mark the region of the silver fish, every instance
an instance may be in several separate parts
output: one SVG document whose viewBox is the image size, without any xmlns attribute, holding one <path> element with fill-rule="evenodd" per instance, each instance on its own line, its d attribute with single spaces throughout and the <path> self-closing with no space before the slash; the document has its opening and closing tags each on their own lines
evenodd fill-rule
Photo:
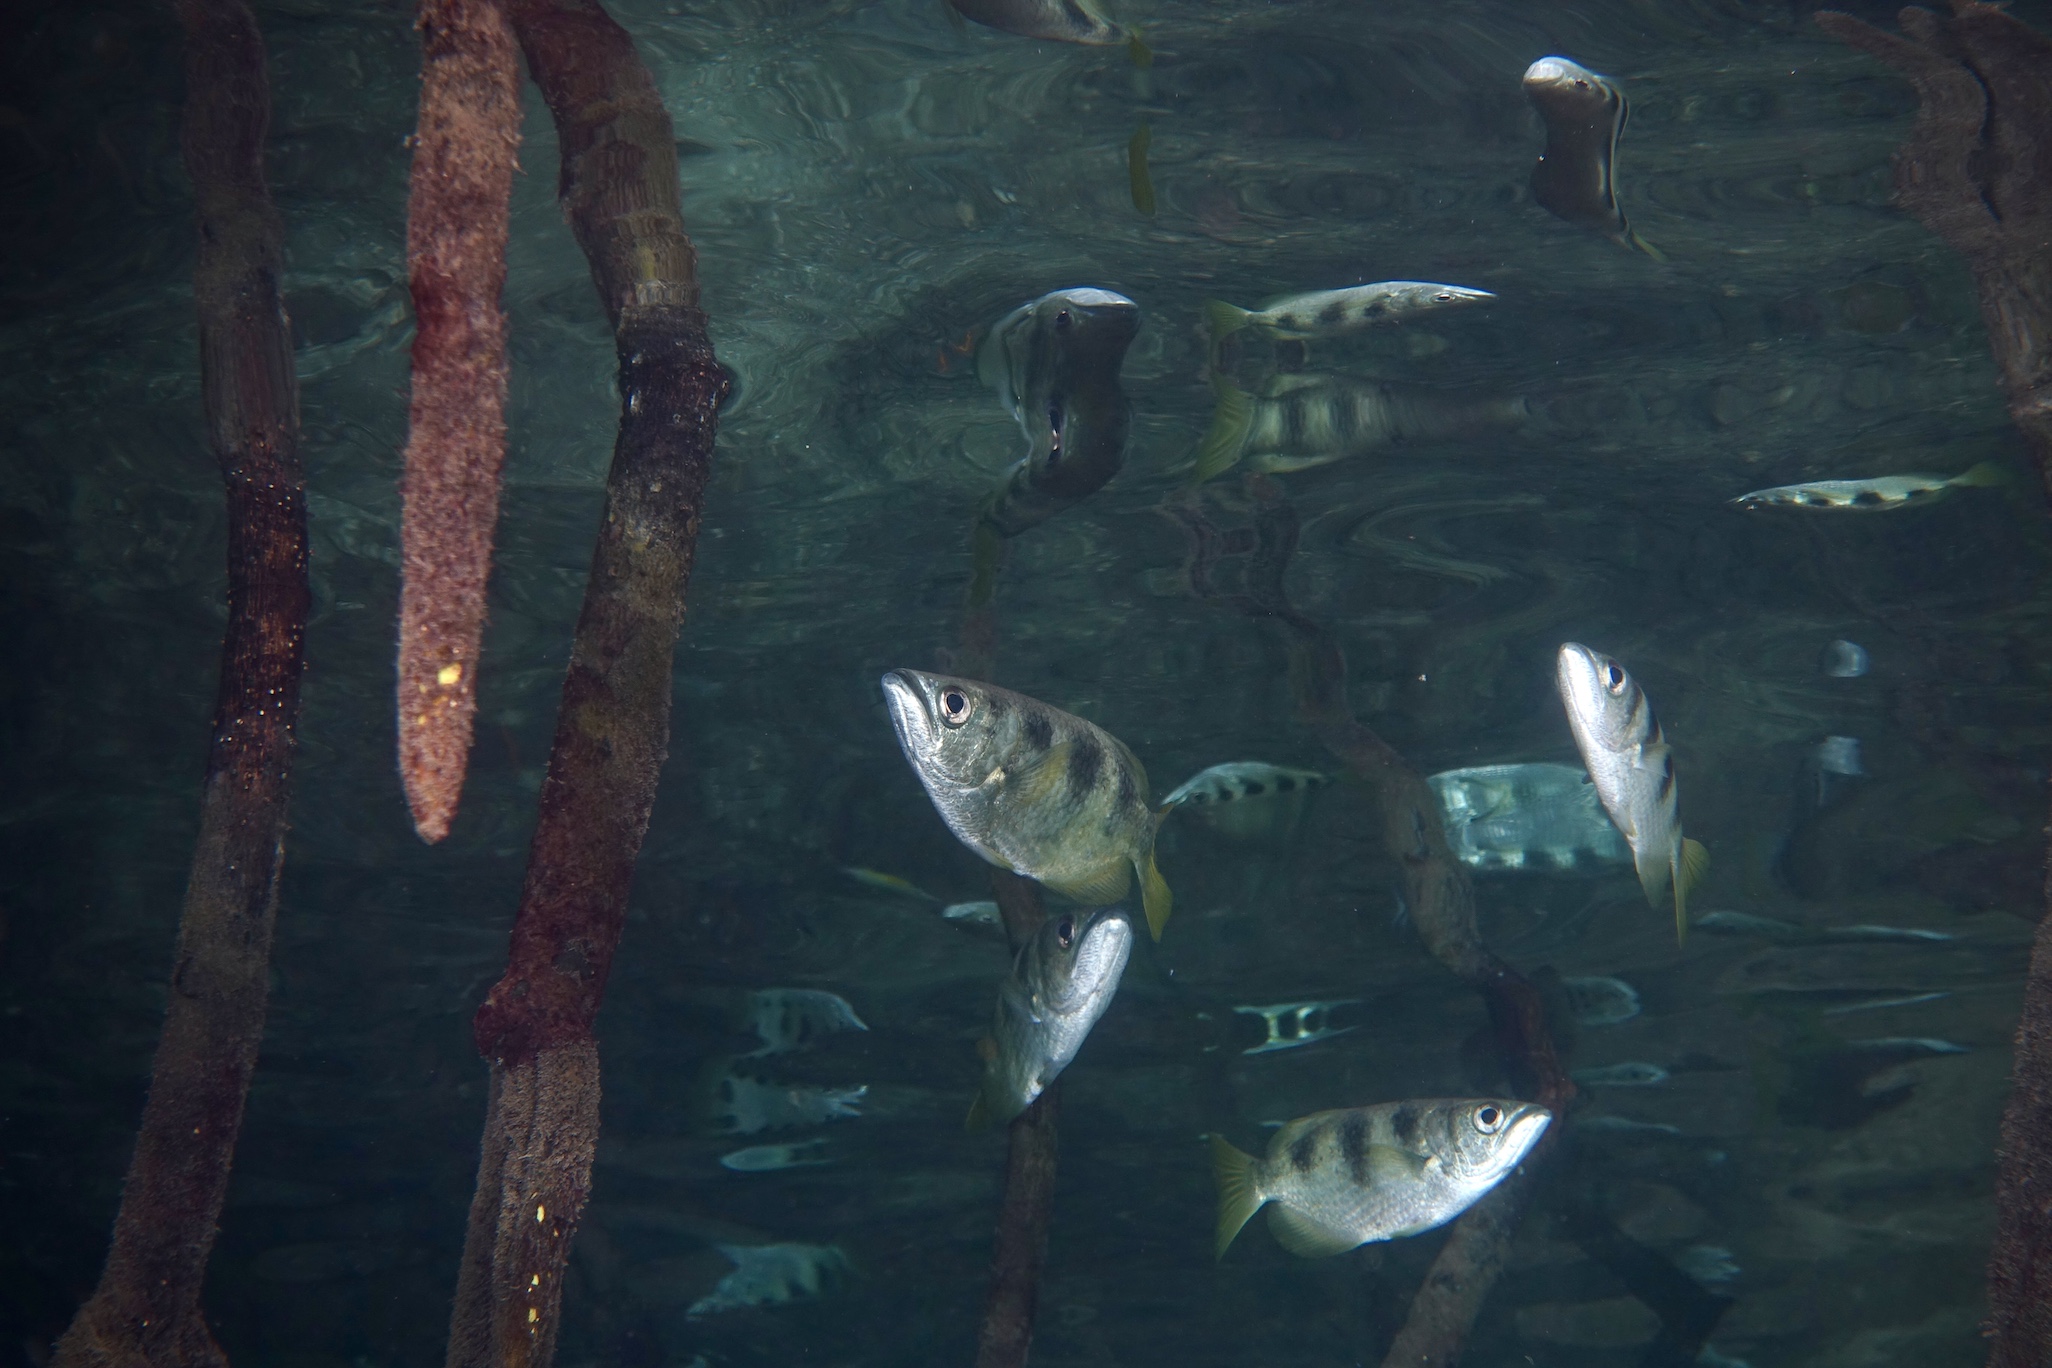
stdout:
<svg viewBox="0 0 2052 1368">
<path fill-rule="evenodd" d="M 1215 1248 L 1220 1259 L 1248 1218 L 1268 1203 L 1270 1228 L 1283 1247 L 1305 1258 L 1337 1254 L 1366 1243 L 1415 1235 L 1454 1219 L 1516 1168 L 1550 1123 L 1553 1114 L 1537 1104 L 1491 1099 L 1429 1099 L 1322 1112 L 1294 1120 L 1277 1131 L 1261 1159 L 1246 1155 L 1215 1134 L 1211 1140 L 1214 1169 L 1220 1192 Z"/>
<path fill-rule="evenodd" d="M 1617 1024 L 1640 1015 L 1641 1002 L 1638 992 L 1628 983 L 1618 978 L 1606 976 L 1563 977 L 1561 984 L 1568 997 L 1571 1015 L 1578 1024 L 1591 1027 Z"/>
<path fill-rule="evenodd" d="M 1130 429 L 1130 406 L 1119 379 L 1123 359 L 1141 324 L 1140 307 L 1120 294 L 1087 286 L 1051 292 L 1012 311 L 992 327 L 979 352 L 978 375 L 996 392 L 1027 438 L 1027 451 L 978 510 L 979 556 L 992 538 L 1014 537 L 1097 491 L 1122 467 Z"/>
<path fill-rule="evenodd" d="M 1298 1001 L 1262 1006 L 1243 1005 L 1233 1007 L 1234 1013 L 1261 1017 L 1266 1025 L 1267 1033 L 1264 1042 L 1244 1050 L 1243 1054 L 1263 1053 L 1299 1047 L 1357 1029 L 1357 1025 L 1333 1028 L 1327 1017 L 1333 1008 L 1360 1004 L 1361 999 Z"/>
<path fill-rule="evenodd" d="M 984 26 L 1019 36 L 1091 46 L 1131 45 L 1138 41 L 1133 32 L 1108 19 L 1091 0 L 946 0 L 953 10 L 963 17 Z"/>
<path fill-rule="evenodd" d="M 942 918 L 963 924 L 1002 931 L 1004 927 L 1000 907 L 995 901 L 983 900 L 948 905 L 942 909 Z"/>
<path fill-rule="evenodd" d="M 746 1057 L 758 1057 L 798 1050 L 818 1036 L 848 1030 L 865 1031 L 869 1030 L 846 1001 L 830 991 L 810 989 L 764 989 L 750 993 L 743 1015 L 743 1024 L 753 1029 L 764 1044 Z"/>
<path fill-rule="evenodd" d="M 719 1161 L 723 1167 L 735 1172 L 769 1172 L 798 1167 L 826 1165 L 832 1161 L 823 1157 L 808 1157 L 810 1151 L 827 1143 L 822 1138 L 808 1141 L 751 1146 L 721 1155 Z"/>
<path fill-rule="evenodd" d="M 1828 510 L 1884 511 L 1933 501 L 1956 488 L 1988 487 L 2006 483 L 2006 477 L 1997 465 L 1983 462 L 1952 478 L 1915 474 L 1849 480 L 1828 480 L 1768 488 L 1745 493 L 1731 501 L 1741 508 L 1789 507 Z"/>
<path fill-rule="evenodd" d="M 1629 102 L 1616 83 L 1564 57 L 1548 56 L 1531 63 L 1523 77 L 1523 89 L 1547 127 L 1547 143 L 1529 182 L 1536 202 L 1555 217 L 1661 259 L 1661 255 L 1633 231 L 1619 205 L 1616 178 L 1617 148 L 1629 116 Z"/>
<path fill-rule="evenodd" d="M 1692 924 L 1705 930 L 1724 935 L 1755 935 L 1769 939 L 1811 943 L 1866 942 L 1940 943 L 1957 939 L 1952 934 L 1928 929 L 1865 924 L 1838 926 L 1806 927 L 1784 921 L 1734 911 L 1714 911 L 1700 917 Z"/>
<path fill-rule="evenodd" d="M 1308 770 L 1287 768 L 1262 762 L 1242 761 L 1210 766 L 1171 791 L 1160 804 L 1165 811 L 1187 806 L 1191 813 L 1228 836 L 1251 840 L 1293 828 L 1308 792 L 1331 782 L 1326 775 Z"/>
<path fill-rule="evenodd" d="M 1668 1081 L 1671 1076 L 1666 1068 L 1652 1063 L 1633 1061 L 1604 1066 L 1574 1070 L 1571 1075 L 1575 1082 L 1591 1086 L 1654 1086 Z"/>
<path fill-rule="evenodd" d="M 1560 646 L 1556 679 L 1577 746 L 1603 805 L 1631 847 L 1636 869 L 1649 903 L 1657 907 L 1663 890 L 1672 884 L 1677 940 L 1686 939 L 1686 896 L 1700 881 L 1709 860 L 1702 844 L 1683 836 L 1679 817 L 1671 751 L 1645 694 L 1618 662 L 1575 642 Z"/>
<path fill-rule="evenodd" d="M 868 1087 L 836 1088 L 805 1084 L 781 1084 L 730 1074 L 718 1079 L 712 1113 L 715 1119 L 723 1121 L 726 1134 L 752 1134 L 760 1131 L 818 1125 L 834 1119 L 857 1117 Z"/>
<path fill-rule="evenodd" d="M 923 901 L 938 903 L 942 900 L 900 877 L 872 869 L 861 867 L 843 866 L 841 871 L 856 881 L 868 887 Z"/>
<path fill-rule="evenodd" d="M 1427 781 L 1440 801 L 1449 847 L 1464 864 L 1486 870 L 1572 869 L 1584 862 L 1626 863 L 1632 858 L 1628 847 L 1604 811 L 1586 772 L 1578 766 L 1544 763 L 1468 767 L 1430 775 Z"/>
<path fill-rule="evenodd" d="M 972 1131 L 992 1122 L 1006 1123 L 1025 1110 L 1069 1064 L 1113 998 L 1131 952 L 1133 937 L 1130 919 L 1121 907 L 1082 912 L 1062 911 L 1049 915 L 1033 938 L 1020 948 L 1009 976 L 1000 987 L 991 1035 L 978 1044 L 985 1063 L 984 1078 L 969 1111 L 968 1126 Z"/>
<path fill-rule="evenodd" d="M 1212 422 L 1195 455 L 1191 482 L 1200 484 L 1243 462 L 1253 471 L 1283 473 L 1316 467 L 1409 441 L 1449 440 L 1520 425 L 1530 414 L 1524 397 L 1478 397 L 1447 390 L 1312 373 L 1280 373 L 1270 378 L 1259 396 L 1240 389 L 1223 376 L 1213 378 L 1217 401 Z"/>
<path fill-rule="evenodd" d="M 1935 990 L 1893 997 L 1860 1001 L 1840 1006 L 1823 1009 L 1819 1015 L 1826 1016 L 1846 1015 L 1856 1012 L 1919 1005 L 1948 998 L 1953 995 L 1948 991 Z"/>
<path fill-rule="evenodd" d="M 1161 815 L 1149 807 L 1147 774 L 1125 745 L 1092 724 L 1027 696 L 975 681 L 900 669 L 883 676 L 882 683 L 901 748 L 946 824 L 962 842 L 992 864 L 1036 880 L 1062 896 L 1095 907 L 1124 897 L 1137 870 L 1150 932 L 1158 940 L 1172 909 L 1172 898 L 1154 863 L 1154 839 Z"/>
<path fill-rule="evenodd" d="M 1884 1037 L 1847 1041 L 1848 1049 L 1882 1053 L 1914 1055 L 1954 1055 L 1970 1053 L 1971 1048 L 1941 1039 L 1927 1038 Z"/>
<path fill-rule="evenodd" d="M 840 1247 L 790 1243 L 757 1246 L 715 1245 L 736 1267 L 720 1280 L 710 1293 L 690 1305 L 685 1313 L 689 1320 L 724 1311 L 783 1304 L 820 1295 L 833 1280 L 846 1273 L 852 1265 Z"/>
<path fill-rule="evenodd" d="M 1577 1120 L 1576 1127 L 1581 1131 L 1596 1133 L 1635 1134 L 1654 1134 L 1677 1137 L 1683 1133 L 1680 1128 L 1670 1123 L 1648 1122 L 1616 1115 L 1600 1115 Z"/>
<path fill-rule="evenodd" d="M 1870 658 L 1868 652 L 1858 644 L 1845 639 L 1836 639 L 1826 645 L 1820 664 L 1821 673 L 1830 678 L 1856 678 L 1866 675 L 1870 669 Z"/>
<path fill-rule="evenodd" d="M 1491 292 L 1451 285 L 1414 281 L 1388 281 L 1337 289 L 1303 293 L 1272 300 L 1257 310 L 1248 310 L 1217 300 L 1206 301 L 1207 316 L 1214 345 L 1231 334 L 1250 327 L 1279 339 L 1307 339 L 1345 334 L 1386 323 L 1397 323 L 1417 314 L 1470 304 L 1494 298 Z"/>
</svg>

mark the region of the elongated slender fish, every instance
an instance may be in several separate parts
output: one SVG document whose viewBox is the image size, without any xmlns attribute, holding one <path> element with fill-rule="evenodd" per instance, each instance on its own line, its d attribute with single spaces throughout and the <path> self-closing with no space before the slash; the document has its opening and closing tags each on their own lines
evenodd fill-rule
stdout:
<svg viewBox="0 0 2052 1368">
<path fill-rule="evenodd" d="M 1518 425 L 1530 415 L 1524 397 L 1485 398 L 1418 386 L 1403 386 L 1327 374 L 1284 373 L 1274 376 L 1259 396 L 1240 390 L 1223 377 L 1213 379 L 1217 402 L 1212 423 L 1195 454 L 1192 483 L 1202 483 L 1243 462 L 1252 470 L 1279 473 L 1315 467 L 1411 440 L 1445 440 Z"/>
<path fill-rule="evenodd" d="M 1866 479 L 1821 481 L 1768 488 L 1745 493 L 1731 501 L 1745 509 L 1784 507 L 1830 510 L 1883 511 L 1933 502 L 1954 489 L 1997 486 L 2006 482 L 2006 476 L 1996 464 L 1983 462 L 1951 478 L 1917 474 L 1878 477 Z"/>
<path fill-rule="evenodd" d="M 1629 117 L 1629 102 L 1616 83 L 1564 57 L 1548 56 L 1533 62 L 1523 75 L 1523 89 L 1546 125 L 1547 142 L 1529 182 L 1536 202 L 1555 217 L 1661 259 L 1661 254 L 1633 232 L 1619 205 L 1616 185 L 1617 147 Z"/>
<path fill-rule="evenodd" d="M 1587 1086 L 1654 1086 L 1668 1081 L 1671 1076 L 1669 1070 L 1659 1065 L 1641 1061 L 1631 1061 L 1604 1066 L 1574 1070 L 1571 1075 L 1575 1082 Z"/>
<path fill-rule="evenodd" d="M 1146 770 L 1126 746 L 1097 726 L 1025 695 L 974 681 L 899 668 L 883 676 L 882 683 L 900 746 L 951 832 L 989 863 L 1036 880 L 1057 893 L 1086 905 L 1103 906 L 1124 897 L 1137 870 L 1150 932 L 1158 940 L 1172 909 L 1171 892 L 1154 865 L 1154 839 L 1161 815 L 1149 806 Z"/>
<path fill-rule="evenodd" d="M 1617 661 L 1576 642 L 1560 646 L 1556 679 L 1574 738 L 1603 805 L 1632 849 L 1634 864 L 1649 902 L 1657 908 L 1662 892 L 1672 885 L 1677 940 L 1686 939 L 1686 895 L 1700 881 L 1709 859 L 1701 843 L 1683 837 L 1679 816 L 1672 754 L 1645 693 Z"/>
<path fill-rule="evenodd" d="M 1137 33 L 1110 20 L 1092 0 L 945 0 L 961 16 L 986 27 L 1020 36 L 1087 46 L 1139 45 Z M 1134 53 L 1136 63 L 1144 65 L 1140 53 L 1145 51 L 1143 44 Z"/>
<path fill-rule="evenodd" d="M 1049 915 L 1035 936 L 1020 948 L 1009 976 L 1000 987 L 991 1035 L 978 1042 L 986 1071 L 966 1120 L 970 1131 L 1008 1122 L 1029 1107 L 1072 1060 L 1113 998 L 1131 952 L 1133 936 L 1130 918 L 1123 908 L 1114 907 L 1085 911 L 1060 911 Z"/>
<path fill-rule="evenodd" d="M 1726 935 L 1756 935 L 1764 938 L 1794 942 L 1827 943 L 1892 942 L 1907 943 L 1942 943 L 1956 940 L 1954 935 L 1930 929 L 1864 924 L 1837 926 L 1807 927 L 1775 919 L 1733 911 L 1712 911 L 1694 923 L 1703 929 Z"/>
<path fill-rule="evenodd" d="M 842 866 L 842 871 L 856 881 L 875 889 L 929 902 L 940 903 L 941 899 L 898 876 L 863 867 Z"/>
<path fill-rule="evenodd" d="M 1192 814 L 1227 835 L 1246 840 L 1286 833 L 1296 825 L 1308 793 L 1331 782 L 1325 774 L 1253 761 L 1216 764 L 1191 777 L 1166 796 L 1160 806 L 1166 811 L 1186 806 Z"/>
<path fill-rule="evenodd" d="M 1329 290 L 1303 293 L 1275 299 L 1253 311 L 1213 299 L 1205 304 L 1213 344 L 1243 329 L 1252 328 L 1279 339 L 1309 339 L 1346 334 L 1387 323 L 1399 323 L 1419 314 L 1478 302 L 1496 297 L 1489 292 L 1460 286 L 1414 281 L 1388 281 Z"/>
<path fill-rule="evenodd" d="M 1452 1220 L 1509 1174 L 1537 1142 L 1553 1115 L 1537 1104 L 1491 1099 L 1431 1099 L 1321 1112 L 1289 1122 L 1272 1137 L 1265 1156 L 1256 1160 L 1214 1134 L 1211 1141 L 1214 1169 L 1220 1192 L 1215 1249 L 1220 1259 L 1248 1218 L 1268 1204 L 1271 1231 L 1286 1250 L 1307 1258 L 1337 1254 L 1366 1243 L 1415 1235 Z"/>
<path fill-rule="evenodd" d="M 718 1159 L 723 1167 L 736 1172 L 768 1172 L 793 1168 L 830 1164 L 832 1160 L 825 1157 L 813 1157 L 812 1151 L 826 1143 L 823 1138 L 807 1141 L 751 1146 L 724 1154 Z"/>
</svg>

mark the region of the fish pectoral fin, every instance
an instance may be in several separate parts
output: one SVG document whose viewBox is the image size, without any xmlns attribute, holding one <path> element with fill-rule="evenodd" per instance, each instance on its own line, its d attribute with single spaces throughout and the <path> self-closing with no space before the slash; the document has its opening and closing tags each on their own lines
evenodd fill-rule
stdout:
<svg viewBox="0 0 2052 1368">
<path fill-rule="evenodd" d="M 1009 800 L 1024 805 L 1031 805 L 1051 796 L 1065 783 L 1074 745 L 1073 741 L 1065 741 L 1052 746 L 1040 756 L 1006 772 L 999 781 Z"/>
<path fill-rule="evenodd" d="M 1150 843 L 1145 859 L 1135 863 L 1141 878 L 1143 908 L 1152 938 L 1158 943 L 1172 911 L 1174 897 L 1156 865 L 1153 847 Z"/>
<path fill-rule="evenodd" d="M 1062 896 L 1086 906 L 1107 906 L 1115 903 L 1124 896 L 1130 887 L 1131 873 L 1127 863 L 1120 861 L 1099 872 L 1074 881 L 1060 882 L 1043 879 L 1045 886 Z"/>
<path fill-rule="evenodd" d="M 1420 1179 L 1434 1162 L 1430 1157 L 1417 1154 L 1394 1146 L 1370 1145 L 1366 1151 L 1366 1163 L 1371 1185 L 1378 1186 L 1395 1183 L 1412 1183 Z"/>
<path fill-rule="evenodd" d="M 1351 1250 L 1364 1242 L 1354 1235 L 1335 1230 L 1288 1206 L 1279 1202 L 1268 1206 L 1268 1217 L 1271 1230 L 1277 1241 L 1288 1251 L 1301 1257 L 1312 1258 L 1327 1257 Z"/>
<path fill-rule="evenodd" d="M 1214 1175 L 1219 1188 L 1219 1206 L 1216 1230 L 1216 1257 L 1220 1259 L 1244 1225 L 1263 1204 L 1265 1199 L 1256 1190 L 1253 1179 L 1253 1159 L 1215 1133 L 1210 1138 Z"/>
<path fill-rule="evenodd" d="M 1709 858 L 1706 848 L 1696 840 L 1685 838 L 1679 845 L 1673 858 L 1672 876 L 1674 888 L 1675 919 L 1678 944 L 1685 941 L 1687 926 L 1686 903 L 1688 894 L 1700 884 L 1707 872 Z"/>
</svg>

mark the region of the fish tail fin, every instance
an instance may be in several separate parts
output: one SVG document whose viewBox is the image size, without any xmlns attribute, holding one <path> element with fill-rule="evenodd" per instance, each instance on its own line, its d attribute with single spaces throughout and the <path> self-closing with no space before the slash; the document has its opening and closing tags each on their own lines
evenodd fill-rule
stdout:
<svg viewBox="0 0 2052 1368">
<path fill-rule="evenodd" d="M 1148 154 L 1151 143 L 1151 125 L 1143 122 L 1137 128 L 1128 143 L 1128 165 L 1131 199 L 1136 211 L 1144 216 L 1154 217 L 1157 207 L 1156 198 L 1148 165 Z"/>
<path fill-rule="evenodd" d="M 1633 229 L 1626 227 L 1624 239 L 1626 245 L 1644 254 L 1656 262 L 1666 263 L 1668 258 L 1665 253 L 1640 235 Z"/>
<path fill-rule="evenodd" d="M 1165 925 L 1171 914 L 1173 903 L 1172 893 L 1156 866 L 1153 847 L 1151 841 L 1144 861 L 1139 864 L 1144 912 L 1152 938 L 1157 942 L 1161 939 Z"/>
<path fill-rule="evenodd" d="M 1219 1204 L 1216 1228 L 1215 1257 L 1220 1260 L 1239 1232 L 1264 1202 L 1253 1181 L 1253 1159 L 1214 1132 L 1210 1139 L 1214 1175 L 1219 1189 Z"/>
<path fill-rule="evenodd" d="M 1224 338 L 1246 327 L 1253 312 L 1219 300 L 1206 300 L 1205 309 L 1212 344 L 1215 348 Z"/>
<path fill-rule="evenodd" d="M 1958 487 L 1989 487 L 2005 484 L 2008 480 L 2007 473 L 1994 462 L 1981 462 L 1947 482 Z"/>
<path fill-rule="evenodd" d="M 974 1134 L 980 1133 L 990 1127 L 992 1119 L 983 1088 L 979 1086 L 972 1098 L 964 1122 L 965 1133 Z"/>
<path fill-rule="evenodd" d="M 1702 882 L 1709 864 L 1709 855 L 1702 843 L 1693 839 L 1683 838 L 1675 853 L 1672 872 L 1677 940 L 1678 945 L 1685 942 L 1687 929 L 1686 901 L 1689 893 Z"/>
<path fill-rule="evenodd" d="M 1144 41 L 1139 28 L 1128 28 L 1127 54 L 1132 65 L 1143 70 L 1151 68 L 1154 61 L 1154 52 Z"/>
<path fill-rule="evenodd" d="M 1252 397 L 1222 377 L 1214 379 L 1217 403 L 1212 422 L 1197 450 L 1191 480 L 1191 484 L 1200 484 L 1230 469 L 1239 459 L 1251 426 L 1252 414 Z"/>
</svg>

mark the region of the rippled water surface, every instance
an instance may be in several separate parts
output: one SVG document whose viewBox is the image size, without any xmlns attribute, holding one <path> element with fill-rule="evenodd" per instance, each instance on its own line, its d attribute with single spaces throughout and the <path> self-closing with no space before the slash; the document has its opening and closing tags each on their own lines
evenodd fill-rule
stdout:
<svg viewBox="0 0 2052 1368">
<path fill-rule="evenodd" d="M 1887 199 L 1913 93 L 1785 3 L 1125 0 L 1156 61 L 952 25 L 936 0 L 618 5 L 671 109 L 715 346 L 736 373 L 677 661 L 675 735 L 604 1015 L 605 1131 L 565 1305 L 564 1364 L 965 1363 L 982 1297 L 1004 1141 L 960 1127 L 1005 950 L 1000 936 L 842 872 L 885 870 L 951 903 L 990 897 L 986 868 L 947 833 L 897 750 L 876 681 L 891 666 L 933 667 L 958 640 L 973 510 L 1023 444 L 974 366 L 975 340 L 1006 309 L 1063 285 L 1117 289 L 1145 311 L 1123 373 L 1135 416 L 1128 464 L 1104 491 L 1012 542 L 997 597 L 999 679 L 1109 729 L 1145 761 L 1157 796 L 1209 764 L 1245 759 L 1337 771 L 1293 709 L 1280 637 L 1188 592 L 1179 492 L 1215 405 L 1202 306 L 1392 278 L 1459 282 L 1495 301 L 1347 339 L 1233 345 L 1242 380 L 1335 373 L 1420 389 L 1442 405 L 1521 399 L 1527 420 L 1280 476 L 1303 527 L 1289 592 L 1345 649 L 1354 710 L 1421 771 L 1577 759 L 1552 680 L 1557 645 L 1578 639 L 1623 659 L 1655 701 L 1675 749 L 1686 826 L 1713 854 L 1694 907 L 1789 922 L 1806 934 L 1675 935 L 1614 861 L 1477 873 L 1484 936 L 1542 982 L 1621 979 L 1637 998 L 1585 985 L 1567 1043 L 1584 1095 L 1465 1360 L 1480 1365 L 1638 1364 L 1659 1323 L 1567 1214 L 1589 1211 L 1732 1302 L 1705 1362 L 1846 1367 L 1977 1364 L 1998 1123 L 2038 886 L 2048 733 L 2047 540 L 2034 470 L 2006 419 L 1966 268 Z M 449 842 L 418 843 L 395 778 L 390 699 L 408 341 L 403 205 L 418 56 L 405 7 L 291 2 L 261 8 L 275 92 L 272 186 L 286 223 L 311 495 L 316 605 L 268 1035 L 206 1299 L 232 1359 L 302 1368 L 439 1363 L 485 1097 L 468 1018 L 500 970 L 614 433 L 613 350 L 585 268 L 555 206 L 555 133 L 531 91 L 511 244 L 512 442 L 469 791 Z M 10 635 L 0 816 L 0 1182 L 3 1355 L 36 1358 L 97 1276 L 153 1045 L 193 830 L 223 610 L 220 488 L 203 443 L 190 301 L 191 203 L 177 160 L 178 35 L 154 9 L 76 7 L 26 20 L 0 103 L 8 255 L 0 264 L 0 614 Z M 1303 1262 L 1255 1226 L 1216 1264 L 1206 1132 L 1262 1144 L 1263 1124 L 1334 1106 L 1502 1089 L 1480 1001 L 1420 948 L 1362 787 L 1335 782 L 1271 834 L 1236 843 L 1172 816 L 1159 855 L 1179 905 L 1064 1079 L 1060 1177 L 1033 1361 L 1046 1365 L 1376 1363 L 1444 1233 Z M 1544 133 L 1518 78 L 1552 52 L 1614 77 L 1630 95 L 1620 199 L 1660 261 L 1549 217 L 1526 188 Z M 1990 460 L 2011 480 L 1901 512 L 1743 512 L 1734 495 L 1800 480 L 1963 470 Z M 748 993 L 773 986 L 835 992 L 862 1024 L 766 1051 Z M 1266 1051 L 1260 1007 L 1318 1001 L 1335 1035 Z M 1205 487 L 1205 516 L 1229 529 L 1250 516 L 1237 474 Z M 1126 149 L 1144 124 L 1157 212 L 1136 212 Z M 1927 928 L 1951 940 L 1828 939 L 1855 925 Z M 1858 740 L 1859 776 L 1818 765 L 1825 737 Z M 1833 639 L 1864 647 L 1869 673 L 1826 675 Z"/>
</svg>

